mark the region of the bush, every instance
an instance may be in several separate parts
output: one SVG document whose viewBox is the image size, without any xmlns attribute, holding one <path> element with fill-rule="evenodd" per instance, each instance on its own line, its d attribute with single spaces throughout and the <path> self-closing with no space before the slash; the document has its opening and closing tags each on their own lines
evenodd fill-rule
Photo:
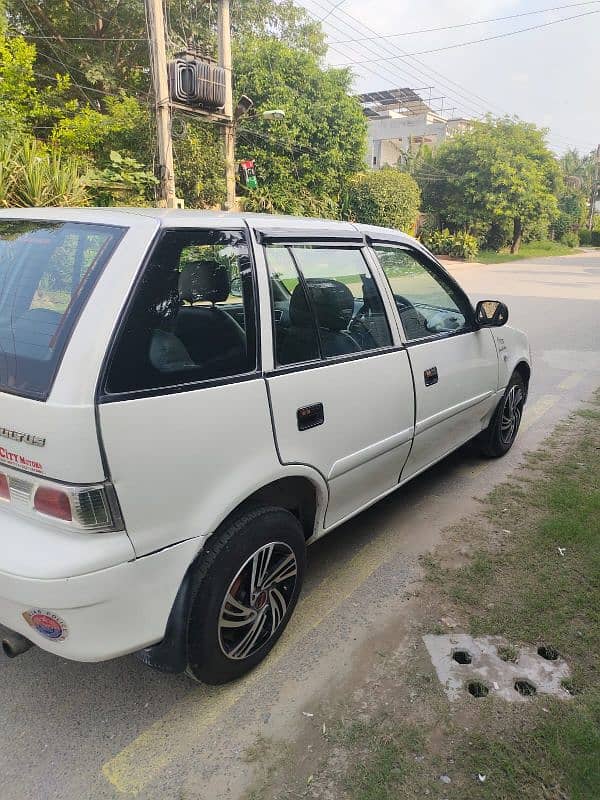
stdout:
<svg viewBox="0 0 600 800">
<path fill-rule="evenodd" d="M 600 230 L 593 230 L 591 233 L 591 244 L 594 246 L 599 246 L 600 248 Z"/>
<path fill-rule="evenodd" d="M 478 242 L 476 238 L 470 234 L 460 231 L 455 234 L 451 234 L 447 228 L 421 237 L 424 243 L 435 255 L 447 255 L 468 260 L 473 259 L 477 254 L 479 250 Z"/>
<path fill-rule="evenodd" d="M 591 245 L 592 241 L 592 232 L 586 228 L 579 230 L 579 241 L 581 245 Z"/>
<path fill-rule="evenodd" d="M 120 205 L 137 206 L 148 205 L 148 199 L 152 194 L 158 182 L 152 173 L 145 169 L 143 165 L 132 158 L 122 156 L 118 151 L 110 151 L 110 164 L 102 170 L 93 170 L 85 176 L 95 204 L 102 206 Z"/>
<path fill-rule="evenodd" d="M 58 149 L 50 148 L 41 142 L 31 137 L 8 137 L 0 142 L 0 207 L 78 206 L 87 204 L 88 196 L 78 163 L 72 159 L 66 159 Z"/>
<path fill-rule="evenodd" d="M 579 246 L 580 240 L 578 234 L 573 231 L 567 231 L 561 238 L 561 242 L 569 247 L 573 248 Z"/>
<path fill-rule="evenodd" d="M 473 259 L 477 254 L 479 250 L 478 240 L 473 236 L 465 232 L 459 232 L 454 235 L 451 247 L 450 255 L 467 260 Z"/>
<path fill-rule="evenodd" d="M 417 183 L 411 176 L 392 167 L 385 167 L 380 170 L 360 174 L 354 179 L 349 192 L 349 216 L 357 222 L 394 228 L 409 232 L 414 232 L 419 210 L 421 196 Z"/>
<path fill-rule="evenodd" d="M 439 255 L 450 254 L 450 251 L 452 244 L 453 237 L 447 228 L 442 230 L 438 230 L 428 234 L 424 233 L 421 238 L 423 242 L 434 254 Z"/>
<path fill-rule="evenodd" d="M 309 217 L 338 218 L 339 214 L 337 203 L 332 197 L 317 197 L 301 186 L 286 192 L 266 186 L 259 185 L 258 189 L 248 190 L 246 196 L 238 198 L 241 206 L 245 212 L 280 214 Z"/>
</svg>

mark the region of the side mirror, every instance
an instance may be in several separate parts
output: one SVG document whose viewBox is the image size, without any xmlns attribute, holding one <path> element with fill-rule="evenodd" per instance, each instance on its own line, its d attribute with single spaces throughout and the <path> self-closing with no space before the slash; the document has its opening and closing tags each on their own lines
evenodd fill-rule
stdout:
<svg viewBox="0 0 600 800">
<path fill-rule="evenodd" d="M 508 321 L 509 315 L 508 307 L 500 301 L 484 300 L 477 303 L 475 311 L 476 321 L 480 327 L 499 327 L 504 325 Z"/>
</svg>

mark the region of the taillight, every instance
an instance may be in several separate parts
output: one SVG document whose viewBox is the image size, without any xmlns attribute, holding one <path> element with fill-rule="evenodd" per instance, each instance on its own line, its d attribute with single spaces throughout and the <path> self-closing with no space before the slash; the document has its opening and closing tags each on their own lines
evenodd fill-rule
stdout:
<svg viewBox="0 0 600 800">
<path fill-rule="evenodd" d="M 73 516 L 69 496 L 63 491 L 56 489 L 42 486 L 37 488 L 34 498 L 34 507 L 36 511 L 61 520 L 68 521 L 72 521 Z"/>
<path fill-rule="evenodd" d="M 111 483 L 79 486 L 54 482 L 15 470 L 3 467 L 0 477 L 0 504 L 7 509 L 32 517 L 40 515 L 65 529 L 79 532 L 98 533 L 124 530 L 115 491 Z"/>
</svg>

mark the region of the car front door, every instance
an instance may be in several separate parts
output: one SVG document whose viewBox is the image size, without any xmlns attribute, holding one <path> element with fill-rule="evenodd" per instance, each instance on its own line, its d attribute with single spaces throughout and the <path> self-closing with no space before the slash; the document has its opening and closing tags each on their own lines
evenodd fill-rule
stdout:
<svg viewBox="0 0 600 800">
<path fill-rule="evenodd" d="M 263 247 L 269 274 L 273 325 L 274 367 L 267 376 L 277 446 L 282 463 L 306 463 L 318 469 L 328 482 L 329 498 L 325 526 L 329 528 L 397 486 L 413 438 L 414 394 L 407 353 L 387 316 L 393 310 L 388 296 L 387 309 L 359 245 L 312 243 L 308 240 L 291 244 L 272 242 Z"/>
<path fill-rule="evenodd" d="M 415 382 L 416 411 L 414 443 L 403 473 L 403 479 L 411 477 L 478 434 L 487 423 L 498 400 L 498 356 L 493 336 L 488 328 L 479 329 L 475 323 L 473 310 L 466 295 L 444 270 L 424 253 L 410 246 L 373 241 L 372 246 L 389 283 L 402 326 Z"/>
</svg>

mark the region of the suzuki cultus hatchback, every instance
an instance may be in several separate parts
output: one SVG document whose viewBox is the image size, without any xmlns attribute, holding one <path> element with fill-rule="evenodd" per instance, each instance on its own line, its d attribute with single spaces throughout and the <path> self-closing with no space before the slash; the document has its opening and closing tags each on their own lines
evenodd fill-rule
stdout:
<svg viewBox="0 0 600 800">
<path fill-rule="evenodd" d="M 462 289 L 418 242 L 397 231 L 323 220 L 143 209 L 23 209 L 0 211 L 0 622 L 7 628 L 3 648 L 13 656 L 33 643 L 54 654 L 80 661 L 98 661 L 137 651 L 147 664 L 216 684 L 237 677 L 264 658 L 288 624 L 302 587 L 306 546 L 475 437 L 488 457 L 506 454 L 517 436 L 530 376 L 529 350 L 525 335 L 505 325 L 509 312 L 500 301 L 481 301 L 474 310 Z"/>
</svg>

